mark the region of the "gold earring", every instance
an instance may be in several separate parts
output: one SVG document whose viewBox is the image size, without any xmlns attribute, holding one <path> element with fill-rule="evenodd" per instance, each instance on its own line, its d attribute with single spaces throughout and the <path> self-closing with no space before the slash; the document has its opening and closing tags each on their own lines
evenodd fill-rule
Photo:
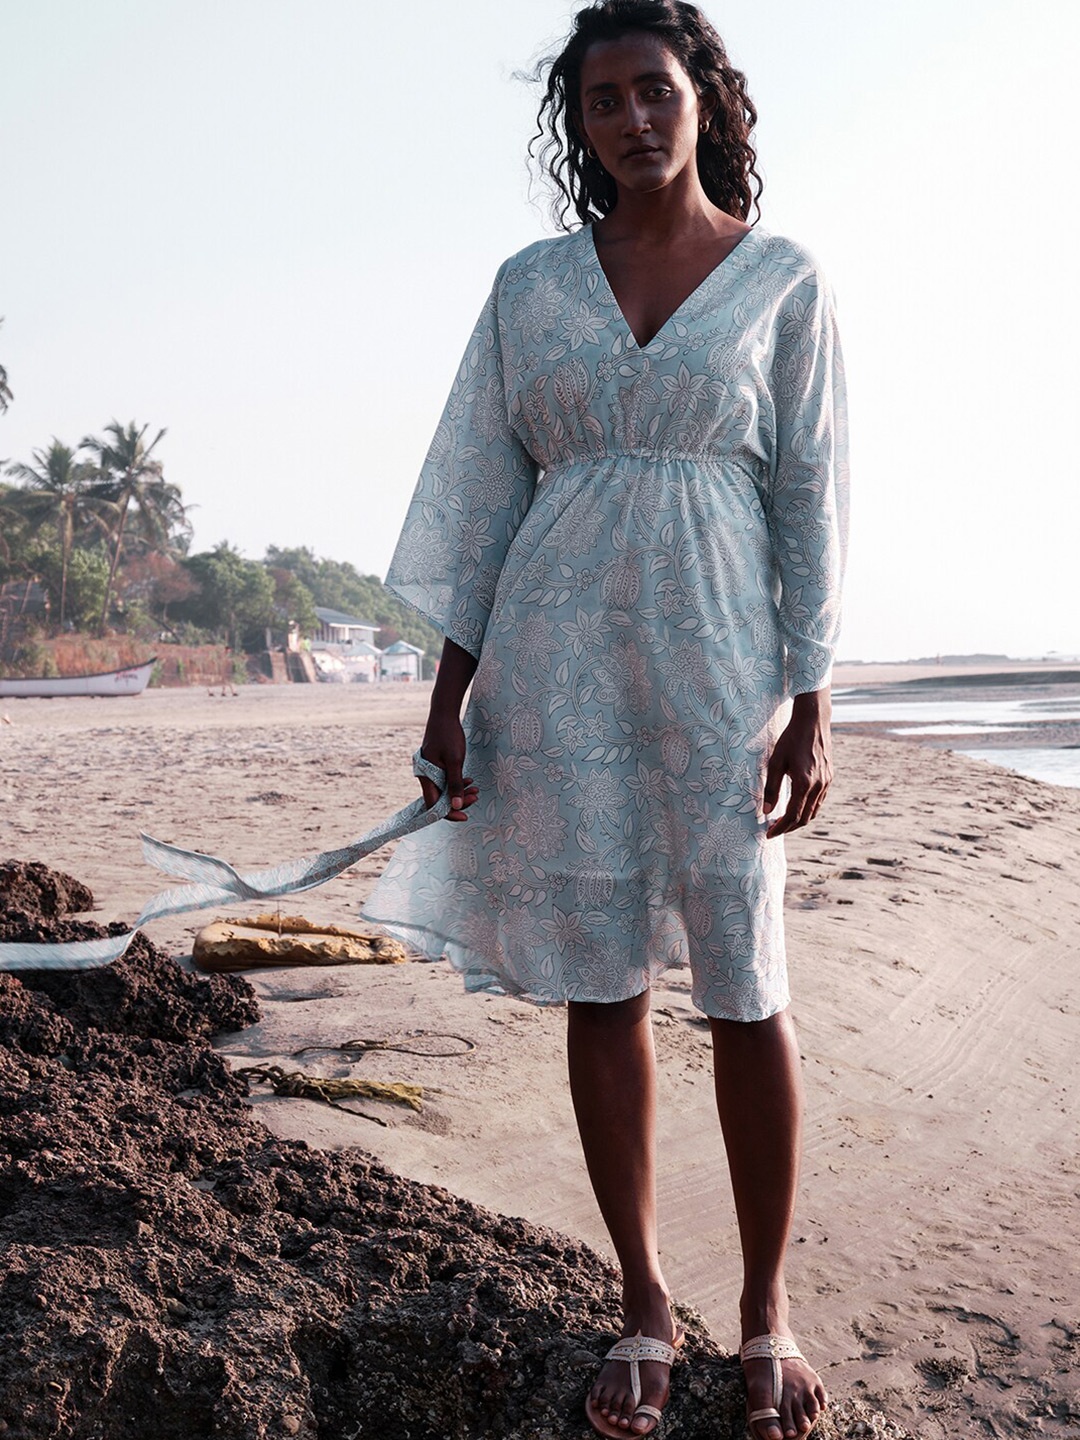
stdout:
<svg viewBox="0 0 1080 1440">
<path fill-rule="evenodd" d="M 703 133 L 707 132 L 710 127 L 710 119 L 703 119 L 700 123 L 700 131 Z"/>
<path fill-rule="evenodd" d="M 597 159 L 597 153 L 595 148 L 590 145 L 587 147 L 586 152 L 587 156 L 591 159 Z"/>
</svg>

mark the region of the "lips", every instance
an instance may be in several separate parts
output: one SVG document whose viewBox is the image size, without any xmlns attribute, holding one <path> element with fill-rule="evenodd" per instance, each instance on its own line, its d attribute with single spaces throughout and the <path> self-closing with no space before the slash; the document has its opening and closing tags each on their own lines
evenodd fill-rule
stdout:
<svg viewBox="0 0 1080 1440">
<path fill-rule="evenodd" d="M 641 146 L 626 152 L 623 158 L 628 159 L 658 153 L 659 147 L 655 147 Z"/>
</svg>

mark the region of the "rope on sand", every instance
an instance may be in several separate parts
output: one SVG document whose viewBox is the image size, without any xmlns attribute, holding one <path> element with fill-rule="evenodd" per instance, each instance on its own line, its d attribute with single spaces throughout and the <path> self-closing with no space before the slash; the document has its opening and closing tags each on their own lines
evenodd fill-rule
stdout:
<svg viewBox="0 0 1080 1440">
<path fill-rule="evenodd" d="M 374 1051 L 390 1051 L 428 1058 L 457 1058 L 477 1049 L 476 1043 L 464 1037 L 444 1032 L 418 1031 L 411 1038 L 417 1039 L 446 1039 L 458 1042 L 463 1048 L 448 1050 L 419 1049 L 402 1043 L 381 1039 L 357 1039 L 346 1041 L 334 1046 L 310 1045 L 291 1052 L 293 1058 L 312 1051 L 343 1052 L 361 1058 L 366 1053 Z"/>
<path fill-rule="evenodd" d="M 43 970 L 86 970 L 107 964 L 123 956 L 138 930 L 152 920 L 230 904 L 272 899 L 322 886 L 379 847 L 447 816 L 451 800 L 445 793 L 445 773 L 416 752 L 413 758 L 413 774 L 431 779 L 443 793 L 431 810 L 419 798 L 343 847 L 243 875 L 222 859 L 164 843 L 145 834 L 141 836 L 144 859 L 163 872 L 194 883 L 155 894 L 143 907 L 132 927 L 119 935 L 90 940 L 53 943 L 0 942 L 0 971 Z"/>
<path fill-rule="evenodd" d="M 421 1112 L 425 1091 L 423 1086 L 406 1082 L 378 1082 L 349 1078 L 333 1078 L 314 1075 L 300 1071 L 287 1071 L 277 1065 L 254 1065 L 237 1069 L 234 1074 L 270 1084 L 276 1096 L 318 1100 L 344 1112 L 386 1126 L 388 1122 L 377 1116 L 354 1110 L 340 1103 L 345 1098 L 361 1098 L 392 1101 Z M 422 1030 L 413 1032 L 402 1041 L 364 1038 L 350 1040 L 337 1045 L 310 1045 L 291 1052 L 294 1057 L 313 1051 L 347 1054 L 356 1060 L 371 1052 L 394 1052 L 429 1058 L 458 1058 L 476 1050 L 476 1042 L 455 1034 Z M 405 1041 L 452 1040 L 463 1048 L 432 1050 Z"/>
<path fill-rule="evenodd" d="M 407 1106 L 417 1112 L 422 1112 L 423 1086 L 404 1082 L 385 1083 L 349 1078 L 328 1078 L 297 1071 L 287 1072 L 278 1066 L 251 1066 L 236 1070 L 234 1074 L 269 1083 L 277 1096 L 318 1100 L 348 1114 L 370 1120 L 385 1127 L 388 1123 L 379 1117 L 352 1110 L 339 1102 L 350 1097 L 392 1101 Z"/>
</svg>

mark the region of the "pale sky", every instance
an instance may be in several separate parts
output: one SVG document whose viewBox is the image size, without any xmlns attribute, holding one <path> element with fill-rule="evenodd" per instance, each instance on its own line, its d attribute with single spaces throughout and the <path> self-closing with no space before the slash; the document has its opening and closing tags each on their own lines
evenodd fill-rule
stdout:
<svg viewBox="0 0 1080 1440">
<path fill-rule="evenodd" d="M 537 97 L 516 75 L 563 36 L 576 5 L 550 0 L 126 0 L 0 0 L 0 354 L 16 398 L 0 428 L 0 458 L 26 460 L 54 436 L 72 444 L 113 418 L 169 428 L 158 452 L 193 510 L 197 549 L 227 538 L 255 559 L 271 544 L 300 545 L 382 575 L 465 340 L 501 259 L 553 227 L 530 198 L 524 157 Z M 853 530 L 842 657 L 870 659 L 953 652 L 1080 653 L 1078 452 L 1070 440 L 1080 391 L 1075 119 L 1080 20 L 1078 0 L 755 0 L 705 4 L 758 104 L 763 224 L 812 248 L 836 289 L 849 374 L 853 448 Z"/>
</svg>

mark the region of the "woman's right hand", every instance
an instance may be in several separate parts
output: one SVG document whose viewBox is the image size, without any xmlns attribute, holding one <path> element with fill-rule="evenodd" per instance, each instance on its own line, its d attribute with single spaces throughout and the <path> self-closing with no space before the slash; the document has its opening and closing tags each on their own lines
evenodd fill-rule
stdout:
<svg viewBox="0 0 1080 1440">
<path fill-rule="evenodd" d="M 478 790 L 471 778 L 463 775 L 466 747 L 464 732 L 457 714 L 446 714 L 433 707 L 429 717 L 421 748 L 422 756 L 445 771 L 447 791 L 451 798 L 451 809 L 446 818 L 451 821 L 464 821 L 468 818 L 465 812 L 478 799 Z M 419 778 L 425 804 L 429 810 L 437 801 L 440 793 L 433 781 L 424 777 Z"/>
<path fill-rule="evenodd" d="M 477 788 L 471 778 L 462 776 L 467 747 L 460 717 L 464 696 L 477 667 L 477 660 L 472 654 L 446 638 L 432 694 L 427 725 L 421 748 L 422 755 L 445 772 L 448 792 L 451 798 L 451 810 L 446 819 L 462 822 L 468 818 L 465 812 L 478 798 Z M 440 793 L 432 781 L 420 778 L 424 801 L 429 809 L 437 802 Z"/>
</svg>

